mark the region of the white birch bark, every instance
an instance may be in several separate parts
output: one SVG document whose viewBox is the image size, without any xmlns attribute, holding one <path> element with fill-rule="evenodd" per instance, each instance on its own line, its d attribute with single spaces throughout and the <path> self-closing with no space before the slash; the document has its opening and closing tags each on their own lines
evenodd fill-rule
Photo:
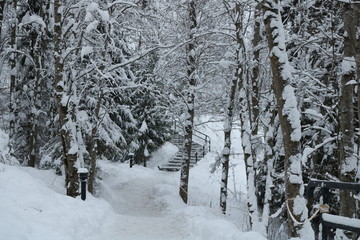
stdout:
<svg viewBox="0 0 360 240">
<path fill-rule="evenodd" d="M 181 169 L 179 195 L 186 204 L 188 201 L 188 188 L 189 176 L 192 142 L 193 126 L 195 110 L 194 108 L 195 98 L 195 87 L 197 83 L 196 74 L 196 45 L 195 38 L 194 34 L 197 27 L 196 10 L 196 0 L 191 0 L 188 4 L 189 30 L 189 42 L 187 45 L 187 57 L 186 61 L 187 67 L 187 74 L 188 86 L 186 98 L 186 103 L 187 109 L 184 127 L 185 127 L 183 163 Z"/>
<path fill-rule="evenodd" d="M 77 152 L 78 150 L 76 138 L 76 125 L 73 121 L 76 108 L 71 101 L 71 96 L 68 95 L 67 88 L 71 87 L 69 83 L 65 79 L 65 71 L 63 59 L 64 43 L 62 28 L 64 3 L 62 0 L 54 0 L 54 41 L 55 61 L 54 65 L 55 69 L 54 83 L 55 89 L 55 100 L 58 112 L 59 125 L 63 151 L 63 162 L 65 170 L 65 176 L 67 192 L 68 196 L 76 197 L 79 193 L 79 187 L 77 170 L 79 166 L 76 166 L 77 158 Z M 67 76 L 69 80 L 71 76 Z"/>
</svg>

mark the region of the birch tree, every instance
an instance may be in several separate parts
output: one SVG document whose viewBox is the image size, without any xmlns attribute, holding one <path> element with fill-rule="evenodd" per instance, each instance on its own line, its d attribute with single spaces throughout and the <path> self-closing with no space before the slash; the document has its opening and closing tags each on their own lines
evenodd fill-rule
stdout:
<svg viewBox="0 0 360 240">
<path fill-rule="evenodd" d="M 237 33 L 237 44 L 244 47 L 243 56 L 239 57 L 237 65 L 241 65 L 242 73 L 237 75 L 239 79 L 239 105 L 240 111 L 241 133 L 241 143 L 244 154 L 244 161 L 246 166 L 247 186 L 247 202 L 249 214 L 249 226 L 251 230 L 254 224 L 257 228 L 259 227 L 258 223 L 259 216 L 256 195 L 255 181 L 256 169 L 255 164 L 256 160 L 255 145 L 254 137 L 256 137 L 258 125 L 256 122 L 258 118 L 258 112 L 257 110 L 259 106 L 257 96 L 257 83 L 258 79 L 254 77 L 257 77 L 256 67 L 254 68 L 247 66 L 246 62 L 249 62 L 248 51 L 245 52 L 245 42 L 242 36 L 246 34 L 246 27 L 244 27 L 246 23 L 242 23 L 242 29 L 240 33 Z M 252 70 L 256 71 L 254 76 L 248 73 Z M 256 58 L 258 53 L 255 50 L 254 57 Z M 242 9 L 242 16 L 246 12 Z M 240 7 L 245 8 L 245 3 Z M 253 33 L 257 35 L 257 32 Z"/>
<path fill-rule="evenodd" d="M 241 12 L 241 7 L 239 3 L 235 2 L 235 12 L 233 15 L 228 2 L 224 1 L 224 3 L 227 8 L 227 13 L 232 19 L 235 26 L 235 33 L 237 42 L 235 54 L 236 54 L 237 66 L 235 71 L 235 75 L 232 79 L 228 93 L 226 107 L 225 112 L 224 135 L 224 145 L 221 162 L 222 164 L 221 187 L 220 190 L 220 207 L 223 214 L 226 214 L 227 200 L 227 195 L 229 167 L 230 160 L 231 146 L 231 132 L 233 127 L 234 111 L 236 99 L 237 94 L 238 82 L 242 73 L 242 65 L 240 62 L 243 57 L 244 51 L 243 41 L 241 36 L 242 30 L 242 21 L 243 16 Z"/>
<path fill-rule="evenodd" d="M 187 83 L 186 103 L 185 122 L 184 126 L 185 130 L 184 139 L 184 150 L 183 161 L 181 169 L 180 184 L 179 195 L 186 204 L 188 201 L 188 190 L 189 174 L 191 154 L 192 144 L 192 139 L 193 129 L 195 110 L 194 106 L 195 104 L 195 88 L 197 83 L 196 62 L 196 52 L 197 48 L 196 41 L 194 35 L 196 32 L 197 27 L 196 4 L 196 0 L 190 0 L 187 4 L 188 24 L 189 30 L 188 36 L 189 42 L 186 47 L 186 63 L 187 69 L 186 73 Z"/>
<path fill-rule="evenodd" d="M 265 64 L 264 62 L 266 53 L 263 46 L 264 41 L 263 30 L 262 17 L 260 5 L 253 6 L 253 35 L 251 41 L 252 50 L 249 55 L 252 63 L 248 70 L 248 72 L 245 76 L 247 89 L 243 89 L 247 100 L 243 99 L 241 106 L 248 106 L 242 109 L 248 109 L 248 130 L 243 132 L 243 137 L 248 138 L 247 140 L 250 147 L 243 145 L 244 152 L 247 151 L 247 165 L 248 187 L 249 196 L 248 197 L 248 205 L 250 213 L 250 224 L 257 228 L 268 227 L 268 216 L 270 213 L 270 209 L 269 203 L 272 197 L 271 190 L 274 180 L 273 181 L 274 172 L 273 172 L 275 145 L 271 147 L 263 159 L 259 157 L 261 151 L 266 150 L 266 144 L 262 144 L 260 129 L 264 135 L 268 137 L 267 144 L 273 144 L 274 140 L 270 135 L 275 123 L 274 119 L 276 114 L 270 103 L 272 98 L 273 93 L 271 89 L 269 81 L 263 76 L 266 75 L 264 68 Z M 275 205 L 270 207 L 276 209 Z M 266 231 L 264 228 L 259 231 Z M 263 218 L 258 217 L 262 214 Z M 259 225 L 261 221 L 262 225 Z"/>
<path fill-rule="evenodd" d="M 73 120 L 74 116 L 74 109 L 71 102 L 71 97 L 68 93 L 70 87 L 65 78 L 64 55 L 65 50 L 63 26 L 66 22 L 64 18 L 66 6 L 62 0 L 54 0 L 54 45 L 55 59 L 54 66 L 55 70 L 54 81 L 56 105 L 58 114 L 60 133 L 62 145 L 63 157 L 63 162 L 65 169 L 65 174 L 67 193 L 68 196 L 76 197 L 78 195 L 79 187 L 76 162 L 77 162 L 76 127 Z"/>
</svg>

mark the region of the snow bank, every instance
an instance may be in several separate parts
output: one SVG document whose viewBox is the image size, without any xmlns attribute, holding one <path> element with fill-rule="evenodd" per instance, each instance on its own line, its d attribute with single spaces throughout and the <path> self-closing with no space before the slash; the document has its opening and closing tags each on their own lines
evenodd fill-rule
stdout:
<svg viewBox="0 0 360 240">
<path fill-rule="evenodd" d="M 83 201 L 78 198 L 75 199 L 64 195 L 63 179 L 50 171 L 40 171 L 34 169 L 0 164 L 0 183 L 1 187 L 0 196 L 0 210 L 1 214 L 0 223 L 0 227 L 1 239 L 22 240 L 68 240 L 87 239 L 92 236 L 102 232 L 104 224 L 114 219 L 110 205 L 105 201 L 88 196 L 87 200 Z"/>
<path fill-rule="evenodd" d="M 243 239 L 252 240 L 259 240 L 266 239 L 261 234 L 253 232 L 242 232 L 236 225 L 231 222 L 224 216 L 220 212 L 217 208 L 212 209 L 204 206 L 193 206 L 185 205 L 178 196 L 176 186 L 168 184 L 157 185 L 156 188 L 157 199 L 167 206 L 168 214 L 174 214 L 176 219 L 185 219 L 188 224 L 188 227 L 192 234 L 198 237 L 199 240 L 216 240 L 220 239 L 225 240 L 239 240 Z"/>
<path fill-rule="evenodd" d="M 217 240 L 221 239 L 236 240 L 246 239 L 249 240 L 259 240 L 266 239 L 261 234 L 253 232 L 240 232 L 239 229 L 228 221 L 220 218 L 212 218 L 212 219 L 201 217 L 195 217 L 192 222 L 192 230 L 198 235 L 199 235 L 201 240 Z"/>
</svg>

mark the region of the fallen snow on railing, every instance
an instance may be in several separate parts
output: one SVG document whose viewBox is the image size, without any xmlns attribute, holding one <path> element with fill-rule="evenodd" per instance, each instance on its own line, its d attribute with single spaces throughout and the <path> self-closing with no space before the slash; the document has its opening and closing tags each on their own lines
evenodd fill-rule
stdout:
<svg viewBox="0 0 360 240">
<path fill-rule="evenodd" d="M 350 226 L 348 227 L 360 228 L 360 219 L 351 218 L 347 217 L 333 215 L 325 213 L 321 215 L 324 221 L 333 223 L 343 225 Z"/>
</svg>

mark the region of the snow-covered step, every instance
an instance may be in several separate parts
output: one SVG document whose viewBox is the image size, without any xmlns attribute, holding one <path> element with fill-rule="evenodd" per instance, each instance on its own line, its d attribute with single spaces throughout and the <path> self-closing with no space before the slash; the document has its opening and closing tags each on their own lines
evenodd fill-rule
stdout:
<svg viewBox="0 0 360 240">
<path fill-rule="evenodd" d="M 180 135 L 176 134 L 178 135 L 173 135 L 171 140 L 169 141 L 180 149 L 179 150 L 167 163 L 157 167 L 161 170 L 170 171 L 176 171 L 180 170 L 182 165 L 184 152 L 183 151 L 184 137 Z M 205 155 L 206 151 L 205 146 L 195 142 L 192 142 L 192 146 L 190 162 L 190 167 L 192 167 Z"/>
<path fill-rule="evenodd" d="M 177 167 L 177 166 L 181 167 L 182 165 L 182 163 L 168 163 L 162 166 L 168 166 Z M 190 163 L 190 166 L 193 166 L 194 164 L 195 163 Z"/>
<path fill-rule="evenodd" d="M 181 158 L 173 158 L 169 160 L 168 163 L 182 163 L 183 161 L 183 159 Z M 196 163 L 197 162 L 195 158 L 191 158 L 190 161 L 192 163 Z"/>
<path fill-rule="evenodd" d="M 162 166 L 158 166 L 158 169 L 164 171 L 179 171 L 181 169 L 181 165 L 180 167 L 175 167 L 163 165 Z"/>
<path fill-rule="evenodd" d="M 182 163 L 182 161 L 171 160 L 166 164 L 176 164 L 181 165 Z M 190 163 L 190 164 L 194 164 L 192 165 L 196 164 L 196 161 L 195 160 L 191 160 Z"/>
<path fill-rule="evenodd" d="M 174 164 L 164 164 L 166 165 L 158 166 L 159 170 L 172 171 L 178 171 L 180 170 L 182 165 L 180 164 L 176 165 Z M 193 164 L 190 164 L 190 168 L 194 166 Z"/>
</svg>

